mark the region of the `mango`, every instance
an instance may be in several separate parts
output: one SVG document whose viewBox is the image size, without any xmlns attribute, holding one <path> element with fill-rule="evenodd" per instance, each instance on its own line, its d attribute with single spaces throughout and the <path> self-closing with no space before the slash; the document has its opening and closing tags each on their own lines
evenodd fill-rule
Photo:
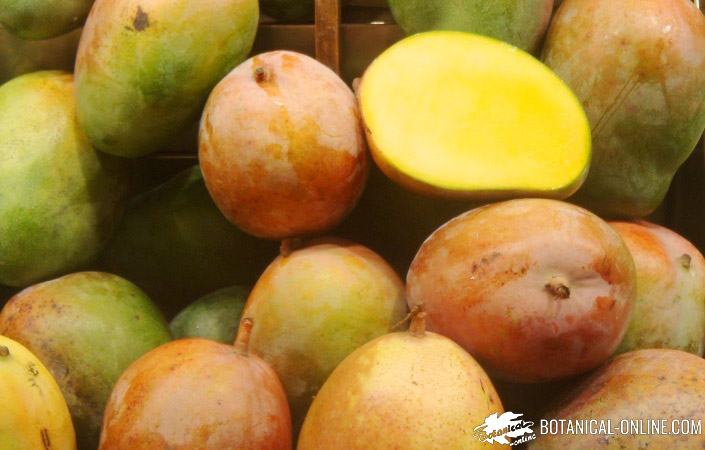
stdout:
<svg viewBox="0 0 705 450">
<path fill-rule="evenodd" d="M 171 336 L 165 319 L 143 292 L 130 282 L 114 275 L 96 272 L 80 272 L 27 288 L 12 298 L 0 312 L 0 334 L 17 341 L 32 351 L 51 373 L 58 384 L 71 412 L 80 449 L 95 449 L 98 443 L 102 416 L 110 392 L 121 373 L 134 361 L 148 351 L 170 340 Z"/>
<path fill-rule="evenodd" d="M 75 117 L 73 80 L 71 75 L 61 72 L 37 72 L 16 78 L 0 87 L 0 212 L 0 283 L 12 286 L 26 286 L 43 279 L 72 271 L 92 261 L 108 242 L 117 227 L 127 201 L 129 182 L 129 167 L 126 161 L 94 150 L 78 125 Z"/>
<path fill-rule="evenodd" d="M 175 338 L 199 337 L 211 339 L 223 343 L 230 344 L 234 342 L 242 314 L 250 289 L 238 285 L 224 288 L 200 298 L 176 315 L 170 323 L 170 328 Z"/>
<path fill-rule="evenodd" d="M 548 420 L 609 420 L 613 426 L 624 427 L 625 432 L 611 430 L 612 435 L 583 433 L 544 434 L 531 441 L 528 447 L 533 450 L 572 449 L 593 449 L 598 448 L 617 449 L 674 448 L 693 449 L 703 446 L 702 424 L 705 420 L 705 361 L 701 358 L 685 352 L 667 349 L 647 349 L 622 354 L 610 360 L 584 380 L 573 386 L 543 419 Z M 649 421 L 658 421 L 656 425 L 664 426 L 668 434 L 648 432 Z M 625 419 L 642 426 L 643 433 L 633 433 L 630 422 L 620 423 Z"/>
<path fill-rule="evenodd" d="M 481 449 L 492 448 L 494 443 L 479 439 L 477 429 L 489 415 L 504 413 L 501 401 L 489 378 L 480 365 L 461 347 L 446 337 L 425 331 L 424 315 L 420 313 L 415 316 L 408 332 L 396 332 L 379 337 L 354 351 L 334 370 L 317 395 L 305 420 L 298 442 L 298 450 L 353 449 Z"/>
<path fill-rule="evenodd" d="M 232 225 L 220 212 L 209 196 L 199 166 L 194 166 L 179 173 L 161 185 L 140 195 L 133 199 L 118 230 L 101 259 L 101 266 L 111 273 L 115 273 L 133 281 L 148 293 L 148 295 L 173 314 L 194 300 L 215 290 L 235 283 L 252 285 L 276 255 L 277 248 L 274 244 L 252 238 Z"/>
<path fill-rule="evenodd" d="M 584 185 L 575 197 L 575 201 L 604 216 L 627 218 L 642 217 L 654 211 L 663 200 L 676 171 L 694 149 L 705 127 L 705 17 L 690 0 L 565 0 L 556 14 L 546 39 L 542 59 L 575 93 L 582 103 L 590 123 L 594 151 L 592 165 Z"/>
<path fill-rule="evenodd" d="M 403 283 L 383 259 L 369 249 L 351 242 L 336 239 L 313 240 L 287 255 L 282 255 L 275 259 L 256 283 L 245 307 L 242 317 L 252 319 L 255 323 L 250 344 L 253 353 L 260 356 L 272 366 L 284 386 L 291 410 L 294 431 L 299 429 L 313 398 L 335 367 L 352 351 L 371 340 L 388 332 L 403 319 L 407 312 Z"/>
<path fill-rule="evenodd" d="M 258 0 L 204 0 L 196 3 L 186 0 L 165 2 L 158 0 L 97 0 L 86 22 L 79 46 L 75 70 L 77 111 L 79 122 L 95 147 L 112 154 L 128 157 L 141 156 L 155 151 L 172 141 L 181 131 L 197 120 L 207 96 L 216 83 L 247 56 L 253 43 L 258 19 Z"/>
<path fill-rule="evenodd" d="M 521 196 L 566 198 L 578 189 L 586 176 L 590 160 L 590 128 L 581 105 L 565 84 L 542 64 L 526 53 L 493 39 L 468 33 L 443 31 L 422 33 L 400 41 L 381 54 L 364 73 L 358 91 L 361 111 L 370 148 L 375 161 L 385 174 L 407 188 L 419 193 L 445 197 L 483 200 Z"/>
<path fill-rule="evenodd" d="M 364 189 L 368 167 L 366 145 L 358 108 L 353 93 L 333 71 L 310 57 L 290 51 L 276 51 L 255 56 L 239 66 L 217 85 L 208 100 L 201 122 L 199 137 L 199 158 L 208 190 L 223 214 L 241 229 L 257 237 L 279 239 L 323 233 L 338 224 L 352 210 Z"/>
<path fill-rule="evenodd" d="M 564 202 L 541 199 L 522 199 L 493 204 L 472 210 L 455 218 L 434 232 L 419 249 L 407 276 L 407 296 L 410 308 L 423 303 L 428 313 L 428 329 L 453 339 L 473 355 L 491 374 L 505 381 L 526 382 L 552 381 L 586 372 L 604 362 L 617 349 L 627 330 L 636 299 L 636 275 L 634 263 L 627 247 L 617 232 L 601 219 L 586 210 Z"/>
<path fill-rule="evenodd" d="M 0 25 L 19 38 L 31 40 L 40 40 L 58 37 L 82 26 L 95 0 L 9 0 L 3 2 L 0 8 Z"/>
<path fill-rule="evenodd" d="M 635 263 L 637 279 L 637 300 L 628 330 L 618 350 L 621 353 L 646 348 L 668 348 L 686 351 L 703 357 L 705 342 L 705 260 L 700 252 L 687 240 L 671 230 L 644 221 L 632 222 L 611 222 L 610 224 L 624 240 L 631 253 Z"/>
<path fill-rule="evenodd" d="M 73 71 L 75 57 L 81 33 L 80 29 L 55 38 L 37 41 L 29 41 L 18 38 L 0 26 L 0 85 L 11 79 L 24 74 L 37 71 L 52 70 Z"/>
<path fill-rule="evenodd" d="M 232 449 L 269 450 L 287 450 L 292 448 L 291 420 L 284 390 L 274 371 L 263 360 L 248 352 L 246 337 L 240 337 L 234 347 L 205 339 L 182 339 L 160 346 L 140 358 L 127 369 L 117 382 L 106 407 L 99 449 L 106 450 L 166 450 L 179 448 L 211 450 Z"/>
<path fill-rule="evenodd" d="M 499 39 L 529 52 L 535 51 L 539 46 L 548 27 L 553 7 L 553 0 L 437 0 L 387 0 L 395 19 L 405 32 L 409 35 L 427 31 L 442 30 L 471 32 Z"/>
<path fill-rule="evenodd" d="M 63 450 L 76 450 L 76 439 L 69 411 L 58 385 L 47 369 L 32 353 L 19 343 L 7 337 L 0 335 L 0 412 L 0 447 L 4 450 L 50 449 Z"/>
</svg>

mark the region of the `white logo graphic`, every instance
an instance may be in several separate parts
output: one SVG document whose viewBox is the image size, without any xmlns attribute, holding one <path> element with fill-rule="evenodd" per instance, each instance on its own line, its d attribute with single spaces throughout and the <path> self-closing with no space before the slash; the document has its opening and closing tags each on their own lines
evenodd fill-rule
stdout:
<svg viewBox="0 0 705 450">
<path fill-rule="evenodd" d="M 487 417 L 482 425 L 477 426 L 474 430 L 474 436 L 479 438 L 480 442 L 496 443 L 504 445 L 516 445 L 537 438 L 531 428 L 534 424 L 533 422 L 521 420 L 522 414 L 515 414 L 511 412 L 506 412 L 499 416 L 497 412 Z M 510 443 L 507 438 L 517 438 L 523 436 L 525 437 Z"/>
</svg>

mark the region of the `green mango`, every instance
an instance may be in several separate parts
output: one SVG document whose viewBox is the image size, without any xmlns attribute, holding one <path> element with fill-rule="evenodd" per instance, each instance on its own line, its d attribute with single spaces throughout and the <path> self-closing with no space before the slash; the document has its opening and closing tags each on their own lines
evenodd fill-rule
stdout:
<svg viewBox="0 0 705 450">
<path fill-rule="evenodd" d="M 61 70 L 69 72 L 73 70 L 75 57 L 81 33 L 80 29 L 71 32 L 56 38 L 38 41 L 30 41 L 19 38 L 0 27 L 0 85 L 13 78 L 31 72 L 46 70 Z"/>
<path fill-rule="evenodd" d="M 177 314 L 171 322 L 170 327 L 175 338 L 201 337 L 210 339 L 231 345 L 234 343 L 244 307 L 251 289 L 236 285 L 218 290 L 199 299 Z"/>
<path fill-rule="evenodd" d="M 20 38 L 31 40 L 42 40 L 60 36 L 82 26 L 90 10 L 94 0 L 7 0 L 0 3 L 0 23 L 8 31 Z"/>
<path fill-rule="evenodd" d="M 61 72 L 39 72 L 18 77 L 0 87 L 0 204 L 0 285 L 25 286 L 46 278 L 69 272 L 93 260 L 111 237 L 126 205 L 129 186 L 129 167 L 127 161 L 94 150 L 76 122 L 74 104 L 72 75 Z"/>
<path fill-rule="evenodd" d="M 103 412 L 114 384 L 125 369 L 142 355 L 171 339 L 171 335 L 164 317 L 146 295 L 132 283 L 117 276 L 98 272 L 82 272 L 45 282 L 26 289 L 13 297 L 0 312 L 0 335 L 7 336 L 28 348 L 49 370 L 57 382 L 69 407 L 75 428 L 79 449 L 97 449 Z"/>
<path fill-rule="evenodd" d="M 389 6 L 397 22 L 406 33 L 410 35 L 426 31 L 442 30 L 471 32 L 488 36 L 501 40 L 527 51 L 532 52 L 538 48 L 549 24 L 553 7 L 553 0 L 388 0 Z"/>
<path fill-rule="evenodd" d="M 253 44 L 258 20 L 258 0 L 210 0 L 205 3 L 185 0 L 162 1 L 158 0 L 97 0 L 84 28 L 75 66 L 77 111 L 79 121 L 94 146 L 106 152 L 120 156 L 137 157 L 157 150 L 170 142 L 199 117 L 211 89 L 232 69 L 246 58 Z"/>
<path fill-rule="evenodd" d="M 663 200 L 676 171 L 693 151 L 705 127 L 705 17 L 690 0 L 565 0 L 555 15 L 545 43 L 542 60 L 573 90 L 585 109 L 592 130 L 593 158 L 586 181 L 572 200 L 604 216 L 627 218 L 643 217 L 656 209 Z"/>
<path fill-rule="evenodd" d="M 117 233 L 100 260 L 106 270 L 123 276 L 135 282 L 170 313 L 175 313 L 194 299 L 220 288 L 236 283 L 246 285 L 253 284 L 261 273 L 276 255 L 277 248 L 275 243 L 254 238 L 239 230 L 225 218 L 209 196 L 199 166 L 195 166 L 178 174 L 164 184 L 134 198 Z"/>
</svg>

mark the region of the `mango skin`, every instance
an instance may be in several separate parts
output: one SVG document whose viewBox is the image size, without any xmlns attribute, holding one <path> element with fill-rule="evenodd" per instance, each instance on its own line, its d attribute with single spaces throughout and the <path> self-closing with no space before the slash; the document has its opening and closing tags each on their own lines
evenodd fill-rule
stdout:
<svg viewBox="0 0 705 450">
<path fill-rule="evenodd" d="M 47 369 L 32 353 L 19 343 L 7 337 L 0 335 L 0 350 L 8 350 L 7 354 L 0 357 L 0 432 L 0 447 L 4 450 L 19 450 L 49 448 L 60 450 L 74 450 L 76 446 L 76 439 L 69 411 L 58 385 Z"/>
<path fill-rule="evenodd" d="M 126 161 L 94 150 L 76 122 L 73 96 L 74 92 L 71 74 L 60 72 L 37 72 L 16 78 L 0 87 L 0 210 L 0 284 L 24 286 L 55 275 L 66 273 L 92 261 L 104 247 L 116 229 L 126 204 L 129 186 L 129 167 Z"/>
<path fill-rule="evenodd" d="M 251 351 L 269 363 L 282 381 L 290 405 L 294 430 L 299 429 L 312 400 L 331 372 L 344 358 L 358 347 L 375 338 L 388 332 L 405 317 L 407 312 L 403 284 L 396 274 L 381 257 L 365 247 L 338 239 L 313 240 L 287 256 L 279 256 L 265 271 L 255 285 L 246 305 L 242 318 L 250 318 L 255 322 L 250 342 Z"/>
<path fill-rule="evenodd" d="M 544 418 L 550 420 L 554 419 L 589 420 L 610 420 L 613 426 L 619 426 L 621 420 L 667 420 L 667 431 L 671 431 L 671 420 L 691 420 L 705 422 L 705 361 L 701 358 L 685 352 L 667 349 L 645 349 L 622 354 L 608 361 L 586 379 L 571 388 Z M 605 434 L 563 435 L 538 435 L 527 447 L 533 450 L 574 449 L 578 450 L 599 448 L 611 450 L 623 449 L 666 448 L 700 449 L 705 442 L 701 434 L 659 435 L 655 434 L 647 435 L 617 433 L 606 438 Z"/>
<path fill-rule="evenodd" d="M 705 18 L 690 0 L 565 0 L 555 15 L 545 41 L 542 59 L 575 93 L 582 103 L 592 128 L 593 150 L 592 164 L 585 183 L 574 198 L 576 202 L 603 216 L 626 218 L 642 217 L 654 211 L 662 201 L 677 169 L 693 151 L 705 127 Z"/>
<path fill-rule="evenodd" d="M 192 338 L 178 340 L 161 346 L 144 355 L 129 367 L 118 380 L 106 407 L 99 448 L 104 450 L 237 449 L 268 450 L 289 450 L 292 444 L 290 415 L 282 386 L 273 370 L 261 359 L 251 354 L 241 354 L 234 347 L 209 340 Z"/>
<path fill-rule="evenodd" d="M 15 340 L 28 348 L 45 364 L 59 385 L 70 410 L 80 449 L 95 449 L 98 442 L 103 411 L 114 384 L 122 372 L 139 357 L 155 347 L 172 339 L 165 319 L 146 295 L 132 283 L 117 276 L 98 272 L 82 272 L 39 284 L 23 290 L 9 301 L 0 313 L 0 334 Z"/>
<path fill-rule="evenodd" d="M 0 85 L 13 78 L 30 72 L 49 70 L 60 70 L 69 72 L 73 70 L 78 44 L 82 30 L 79 29 L 55 38 L 37 41 L 29 41 L 16 37 L 0 26 Z"/>
<path fill-rule="evenodd" d="M 440 335 L 428 332 L 418 337 L 408 332 L 399 332 L 379 337 L 356 350 L 336 368 L 318 393 L 305 420 L 298 442 L 298 450 L 351 449 L 484 449 L 493 447 L 492 443 L 480 442 L 473 430 L 492 414 L 504 412 L 500 399 L 488 376 L 476 361 L 456 343 Z"/>
<path fill-rule="evenodd" d="M 0 24 L 8 31 L 20 38 L 30 40 L 39 40 L 57 37 L 65 34 L 77 28 L 81 27 L 90 10 L 94 0 L 9 0 L 3 2 L 0 11 Z"/>
<path fill-rule="evenodd" d="M 208 194 L 200 168 L 196 165 L 179 173 L 161 185 L 140 195 L 133 199 L 115 236 L 102 256 L 100 265 L 108 271 L 122 276 L 134 282 L 167 311 L 173 315 L 194 300 L 215 290 L 236 283 L 251 286 L 277 254 L 277 244 L 255 239 L 233 226 L 220 212 Z"/>
<path fill-rule="evenodd" d="M 242 286 L 231 286 L 217 291 L 200 298 L 183 310 L 172 319 L 170 327 L 175 339 L 194 337 L 208 338 L 222 343 L 231 344 L 235 341 L 239 324 L 250 289 Z"/>
<path fill-rule="evenodd" d="M 553 7 L 553 0 L 495 0 L 491 1 L 479 0 L 388 0 L 389 6 L 397 22 L 407 35 L 436 30 L 462 31 L 485 35 L 504 41 L 529 52 L 537 50 L 548 27 Z"/>
<path fill-rule="evenodd" d="M 691 243 L 671 230 L 643 221 L 633 222 L 611 222 L 610 225 L 621 235 L 630 251 L 635 263 L 637 279 L 637 300 L 628 330 L 618 350 L 619 353 L 646 348 L 668 348 L 690 352 L 703 357 L 705 342 L 705 260 L 702 255 Z"/>
<path fill-rule="evenodd" d="M 258 0 L 206 0 L 195 3 L 185 0 L 166 2 L 158 0 L 97 0 L 87 20 L 79 46 L 75 70 L 78 119 L 93 145 L 106 152 L 125 157 L 137 157 L 153 152 L 164 146 L 198 118 L 208 94 L 218 81 L 247 56 L 253 44 L 258 18 Z"/>
<path fill-rule="evenodd" d="M 580 374 L 598 366 L 614 353 L 626 333 L 636 298 L 636 273 L 631 254 L 618 233 L 598 217 L 574 205 L 554 200 L 522 199 L 498 203 L 472 210 L 453 219 L 433 233 L 420 248 L 407 275 L 407 296 L 410 308 L 423 303 L 426 309 L 428 329 L 451 338 L 474 356 L 490 374 L 505 381 L 532 383 L 557 380 Z M 562 293 L 557 287 L 567 288 Z"/>
</svg>

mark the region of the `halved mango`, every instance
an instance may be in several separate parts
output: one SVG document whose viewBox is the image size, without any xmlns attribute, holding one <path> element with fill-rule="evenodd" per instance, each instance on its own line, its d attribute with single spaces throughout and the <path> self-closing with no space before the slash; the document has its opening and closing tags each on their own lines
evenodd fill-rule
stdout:
<svg viewBox="0 0 705 450">
<path fill-rule="evenodd" d="M 490 38 L 464 32 L 429 32 L 415 35 L 398 42 L 379 56 L 365 72 L 358 93 L 369 144 L 375 161 L 390 178 L 415 191 L 453 197 L 487 199 L 528 195 L 564 199 L 577 190 L 586 176 L 591 156 L 590 128 L 583 108 L 570 89 L 548 68 L 528 54 L 512 46 Z"/>
</svg>

